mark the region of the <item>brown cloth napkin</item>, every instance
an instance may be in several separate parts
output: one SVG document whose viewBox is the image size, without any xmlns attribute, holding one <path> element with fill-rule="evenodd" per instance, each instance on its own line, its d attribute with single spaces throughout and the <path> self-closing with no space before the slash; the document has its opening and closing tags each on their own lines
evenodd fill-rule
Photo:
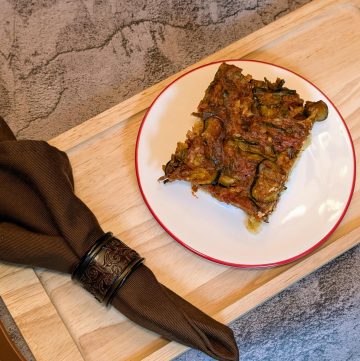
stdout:
<svg viewBox="0 0 360 361">
<path fill-rule="evenodd" d="M 46 268 L 63 272 L 72 273 L 81 258 L 104 233 L 94 215 L 74 193 L 74 182 L 71 166 L 67 155 L 43 141 L 17 140 L 3 119 L 0 116 L 0 261 Z M 200 350 L 219 360 L 238 360 L 238 350 L 231 329 L 214 320 L 158 282 L 151 270 L 142 264 L 127 278 L 125 284 L 118 290 L 111 304 L 131 320 L 167 338 Z"/>
</svg>

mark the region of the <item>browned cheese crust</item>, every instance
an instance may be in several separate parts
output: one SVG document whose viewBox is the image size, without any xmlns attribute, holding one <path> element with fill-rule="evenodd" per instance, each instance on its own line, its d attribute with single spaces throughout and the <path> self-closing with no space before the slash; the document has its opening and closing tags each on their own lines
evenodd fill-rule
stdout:
<svg viewBox="0 0 360 361">
<path fill-rule="evenodd" d="M 277 79 L 273 84 L 265 78 L 264 81 L 253 79 L 251 75 L 244 75 L 239 67 L 222 63 L 198 107 L 197 113 L 194 113 L 198 118 L 192 130 L 187 133 L 185 142 L 179 142 L 175 152 L 168 163 L 163 168 L 165 175 L 159 179 L 165 182 L 181 180 L 190 182 L 194 191 L 200 188 L 208 192 L 216 199 L 243 209 L 247 214 L 257 220 L 266 221 L 278 202 L 280 194 L 285 188 L 285 183 L 293 165 L 315 121 L 325 120 L 329 110 L 323 101 L 305 103 L 294 90 L 284 87 L 284 80 Z"/>
</svg>

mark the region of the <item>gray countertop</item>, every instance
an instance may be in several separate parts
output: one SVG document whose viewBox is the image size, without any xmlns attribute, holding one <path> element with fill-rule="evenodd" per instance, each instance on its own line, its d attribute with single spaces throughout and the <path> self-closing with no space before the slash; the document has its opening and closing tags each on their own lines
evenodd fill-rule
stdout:
<svg viewBox="0 0 360 361">
<path fill-rule="evenodd" d="M 293 1 L 289 0 L 203 1 L 145 0 L 127 1 L 105 0 L 101 1 L 53 0 L 14 1 L 0 0 L 0 113 L 9 123 L 20 138 L 49 139 L 101 112 L 202 58 L 250 33 L 308 2 L 304 0 Z M 239 345 L 242 360 L 360 360 L 360 247 L 358 246 L 252 311 L 231 324 Z M 209 360 L 205 355 L 190 351 L 177 358 L 178 361 Z"/>
</svg>

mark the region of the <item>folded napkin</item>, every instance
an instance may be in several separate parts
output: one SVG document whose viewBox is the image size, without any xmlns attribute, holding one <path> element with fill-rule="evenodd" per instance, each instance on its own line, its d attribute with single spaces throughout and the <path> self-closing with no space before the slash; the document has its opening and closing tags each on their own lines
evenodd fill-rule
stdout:
<svg viewBox="0 0 360 361">
<path fill-rule="evenodd" d="M 167 338 L 200 350 L 219 360 L 238 360 L 238 350 L 231 329 L 214 320 L 158 282 L 152 271 L 145 266 L 138 254 L 110 234 L 105 234 L 94 215 L 74 193 L 74 181 L 70 163 L 66 154 L 43 141 L 17 140 L 3 119 L 0 116 L 0 261 L 46 268 L 72 274 L 91 292 L 100 300 L 106 299 L 129 319 Z M 121 276 L 112 277 L 110 272 L 120 272 Z M 104 296 L 110 292 L 110 297 Z"/>
</svg>

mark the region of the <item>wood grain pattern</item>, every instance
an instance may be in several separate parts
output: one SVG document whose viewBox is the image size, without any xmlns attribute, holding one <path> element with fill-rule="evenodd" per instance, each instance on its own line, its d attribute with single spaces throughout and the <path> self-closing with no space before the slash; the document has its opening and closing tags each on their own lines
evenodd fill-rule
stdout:
<svg viewBox="0 0 360 361">
<path fill-rule="evenodd" d="M 307 257 L 289 265 L 270 269 L 256 270 L 233 269 L 201 259 L 183 248 L 170 238 L 155 221 L 143 202 L 137 186 L 134 165 L 134 151 L 137 133 L 144 114 L 155 97 L 177 74 L 56 138 L 51 143 L 68 152 L 73 166 L 78 196 L 84 200 L 96 215 L 105 230 L 109 230 L 146 258 L 146 262 L 162 282 L 206 312 L 223 322 L 229 322 L 313 271 L 358 243 L 360 236 L 360 201 L 359 182 L 357 182 L 351 206 L 338 229 L 322 247 Z M 344 117 L 353 137 L 358 159 L 360 154 L 360 112 L 359 108 L 360 86 L 358 71 L 360 67 L 360 0 L 324 1 L 313 2 L 194 65 L 225 58 L 243 58 L 263 60 L 287 67 L 310 79 L 330 97 Z M 166 340 L 135 325 L 113 309 L 105 309 L 83 290 L 72 283 L 69 277 L 45 271 L 37 271 L 37 275 L 85 360 L 93 361 L 122 360 L 167 360 L 186 350 L 183 346 Z M 34 319 L 41 319 L 46 315 L 32 302 L 36 295 L 30 294 L 26 300 L 19 300 L 20 288 L 7 283 L 18 303 L 10 308 L 26 338 L 31 340 L 37 332 L 26 328 L 26 317 L 32 309 Z M 24 284 L 35 275 L 29 270 L 21 271 L 0 265 L 0 275 L 5 279 L 12 277 L 17 281 Z M 64 360 L 59 352 L 70 339 L 69 335 L 47 360 Z M 50 326 L 44 321 L 43 332 Z M 71 360 L 82 359 L 78 355 Z M 38 348 L 45 347 L 40 341 Z"/>
<path fill-rule="evenodd" d="M 82 361 L 84 360 L 51 301 L 36 275 L 32 269 L 9 267 L 13 272 L 6 274 L 2 273 L 0 277 L 0 294 L 24 337 L 37 361 L 59 360 L 60 361 Z M 5 267 L 3 264 L 1 268 Z"/>
</svg>

